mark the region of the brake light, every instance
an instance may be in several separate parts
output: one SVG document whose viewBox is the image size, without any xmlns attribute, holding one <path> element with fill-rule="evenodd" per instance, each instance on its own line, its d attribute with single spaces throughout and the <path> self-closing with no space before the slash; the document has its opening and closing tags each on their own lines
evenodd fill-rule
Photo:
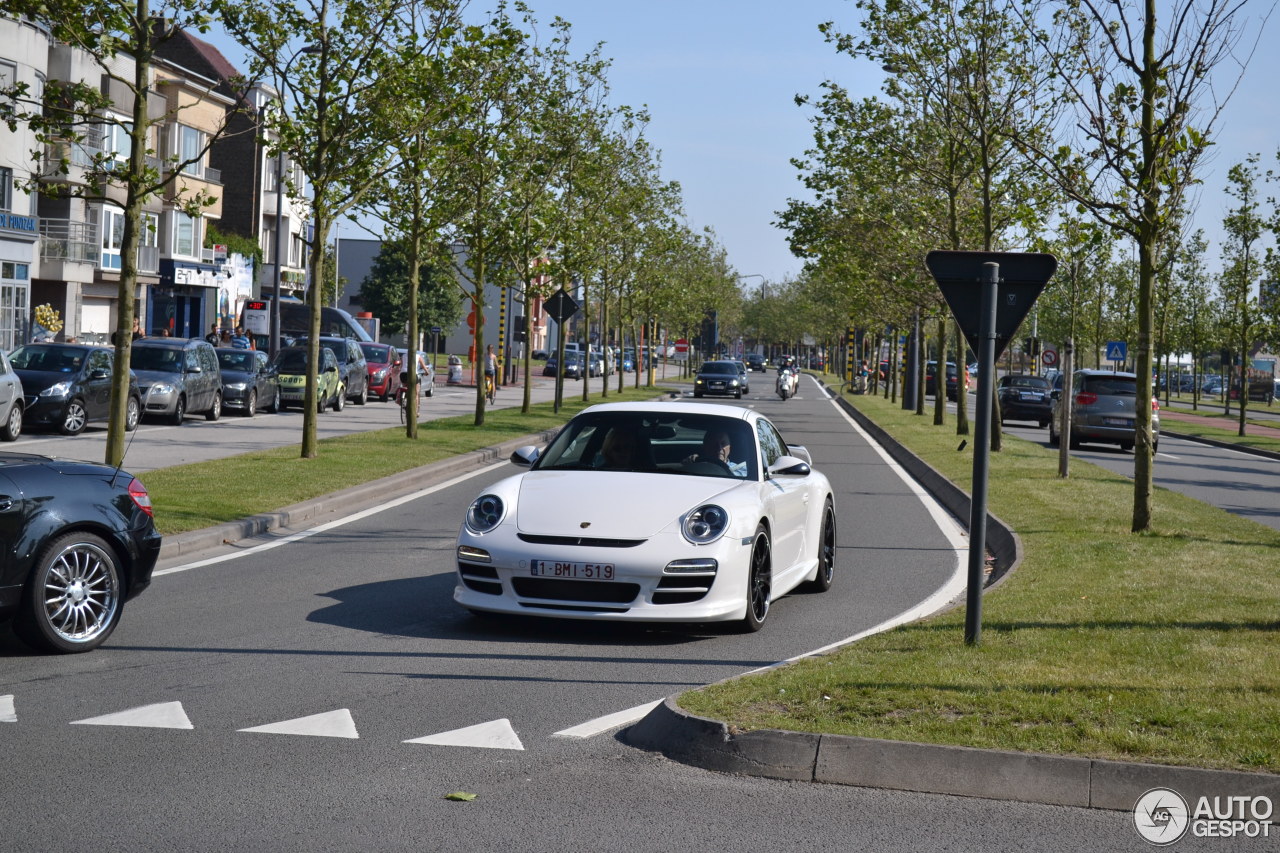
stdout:
<svg viewBox="0 0 1280 853">
<path fill-rule="evenodd" d="M 1157 399 L 1154 396 L 1151 401 L 1152 407 L 1153 412 L 1159 411 L 1160 407 Z"/>
<path fill-rule="evenodd" d="M 1081 392 L 1076 395 L 1075 399 L 1076 405 L 1090 405 L 1096 403 L 1098 399 L 1097 393 L 1087 392 Z"/>
<path fill-rule="evenodd" d="M 138 508 L 148 515 L 154 517 L 153 509 L 150 497 L 144 485 L 138 479 L 134 478 L 130 483 L 128 489 L 128 494 Z"/>
</svg>

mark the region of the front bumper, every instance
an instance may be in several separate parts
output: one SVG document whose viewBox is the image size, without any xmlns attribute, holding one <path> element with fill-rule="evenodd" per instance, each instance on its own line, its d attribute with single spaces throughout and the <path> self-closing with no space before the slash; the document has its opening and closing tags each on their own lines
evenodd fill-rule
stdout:
<svg viewBox="0 0 1280 853">
<path fill-rule="evenodd" d="M 574 619 L 655 622 L 709 622 L 741 619 L 745 614 L 746 582 L 751 540 L 723 538 L 707 546 L 693 546 L 677 534 L 662 534 L 626 547 L 588 544 L 583 546 L 522 541 L 507 525 L 480 537 L 464 529 L 458 540 L 454 600 L 465 608 L 482 611 Z M 551 561 L 570 564 L 612 565 L 612 580 L 565 579 L 534 576 L 531 568 L 534 561 Z M 468 549 L 478 549 L 488 555 L 488 561 L 467 555 Z"/>
</svg>

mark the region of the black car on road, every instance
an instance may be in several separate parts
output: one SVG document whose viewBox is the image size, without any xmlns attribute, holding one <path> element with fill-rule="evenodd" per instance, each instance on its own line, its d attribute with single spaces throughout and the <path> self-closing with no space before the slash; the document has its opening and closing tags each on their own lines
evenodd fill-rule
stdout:
<svg viewBox="0 0 1280 853">
<path fill-rule="evenodd" d="M 278 377 L 266 353 L 258 350 L 231 348 L 216 348 L 223 389 L 223 407 L 237 410 L 247 417 L 252 417 L 259 408 L 274 414 L 280 411 L 280 393 Z"/>
<path fill-rule="evenodd" d="M 1000 378 L 997 393 L 1002 421 L 1019 420 L 1035 421 L 1041 429 L 1048 426 L 1052 416 L 1052 389 L 1049 382 L 1042 377 L 1027 375 L 1005 375 Z"/>
<path fill-rule="evenodd" d="M 148 587 L 160 551 L 161 537 L 155 528 L 149 495 L 142 483 L 123 470 L 103 465 L 20 453 L 0 453 L 0 503 L 4 508 L 4 522 L 0 527 L 0 548 L 6 556 L 0 563 L 0 620 L 12 620 L 15 631 L 26 643 L 43 650 L 64 653 L 89 651 L 106 640 L 120 620 L 124 603 Z"/>
<path fill-rule="evenodd" d="M 706 395 L 729 395 L 740 399 L 745 389 L 743 379 L 743 369 L 739 366 L 741 362 L 725 360 L 703 362 L 695 377 L 694 384 L 694 398 L 700 398 Z"/>
<path fill-rule="evenodd" d="M 91 422 L 109 420 L 114 352 L 111 348 L 84 344 L 50 343 L 33 343 L 18 347 L 8 357 L 22 383 L 25 399 L 23 422 L 26 427 L 54 428 L 67 435 L 78 435 Z M 124 428 L 130 432 L 137 427 L 142 411 L 142 395 L 132 374 L 129 399 L 126 405 Z"/>
</svg>

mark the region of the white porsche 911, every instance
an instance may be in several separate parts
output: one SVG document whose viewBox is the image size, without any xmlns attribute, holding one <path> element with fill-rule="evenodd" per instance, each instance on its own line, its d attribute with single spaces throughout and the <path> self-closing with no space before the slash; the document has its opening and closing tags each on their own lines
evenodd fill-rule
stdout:
<svg viewBox="0 0 1280 853">
<path fill-rule="evenodd" d="M 510 461 L 531 469 L 493 484 L 471 503 L 458 536 L 456 601 L 471 612 L 523 614 L 578 619 L 660 622 L 736 622 L 747 632 L 760 629 L 773 601 L 805 582 L 823 592 L 832 584 L 836 546 L 836 527 L 832 490 L 827 478 L 813 469 L 806 448 L 786 444 L 776 427 L 758 412 L 733 406 L 696 403 L 618 404 L 595 405 L 573 418 L 541 454 L 533 445 L 516 450 Z"/>
</svg>

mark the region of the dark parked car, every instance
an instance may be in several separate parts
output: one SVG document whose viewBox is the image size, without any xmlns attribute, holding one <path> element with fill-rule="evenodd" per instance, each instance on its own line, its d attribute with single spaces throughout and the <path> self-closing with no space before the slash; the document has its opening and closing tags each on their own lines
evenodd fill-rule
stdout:
<svg viewBox="0 0 1280 853">
<path fill-rule="evenodd" d="M 946 400 L 953 401 L 958 401 L 959 371 L 955 363 L 945 362 L 945 378 Z M 937 368 L 937 361 L 928 361 L 926 364 L 925 395 L 935 395 L 935 375 Z M 965 371 L 964 386 L 967 393 L 969 385 L 967 365 Z"/>
<path fill-rule="evenodd" d="M 252 417 L 260 407 L 273 414 L 280 411 L 280 394 L 278 377 L 265 352 L 234 348 L 217 348 L 217 352 L 223 386 L 223 404 L 226 408 L 240 410 L 246 417 Z"/>
<path fill-rule="evenodd" d="M 393 399 L 401 385 L 400 376 L 403 366 L 402 357 L 396 348 L 388 344 L 372 342 L 359 343 L 366 361 L 368 376 L 368 393 L 376 396 L 383 402 Z"/>
<path fill-rule="evenodd" d="M 0 620 L 12 620 L 15 631 L 25 642 L 43 650 L 63 653 L 89 651 L 102 643 L 119 623 L 124 603 L 147 588 L 160 551 L 161 537 L 154 524 L 150 499 L 143 484 L 126 472 L 107 466 L 30 454 L 0 453 L 0 499 L 6 504 L 4 525 L 0 525 L 0 547 L 7 556 L 0 564 Z"/>
<path fill-rule="evenodd" d="M 25 397 L 24 424 L 29 427 L 52 427 L 67 435 L 78 435 L 89 422 L 109 419 L 114 351 L 110 348 L 83 344 L 35 343 L 17 347 L 8 358 L 22 382 Z M 136 428 L 142 412 L 142 393 L 131 377 L 130 397 L 126 407 L 124 428 L 129 432 Z"/>
<path fill-rule="evenodd" d="M 730 395 L 740 399 L 745 389 L 742 382 L 742 373 L 739 368 L 740 361 L 704 361 L 694 379 L 694 398 L 700 398 L 706 395 Z"/>
<path fill-rule="evenodd" d="M 1006 375 L 1000 378 L 997 393 L 1002 420 L 1028 420 L 1037 422 L 1040 428 L 1047 427 L 1052 416 L 1050 383 L 1042 377 L 1026 375 Z"/>
<path fill-rule="evenodd" d="M 320 336 L 320 345 L 332 350 L 337 360 L 341 380 L 345 389 L 346 397 L 357 405 L 366 405 L 369 389 L 369 382 L 367 362 L 359 341 L 351 338 L 330 336 Z M 307 339 L 299 339 L 298 345 L 303 347 L 307 346 Z"/>
<path fill-rule="evenodd" d="M 1062 391 L 1055 391 L 1053 397 L 1053 418 L 1050 423 L 1050 444 L 1057 445 L 1061 439 L 1056 431 L 1060 406 L 1065 402 L 1071 402 L 1071 430 L 1069 443 L 1072 449 L 1085 442 L 1118 444 L 1122 450 L 1132 450 L 1136 441 L 1136 426 L 1137 378 L 1135 374 L 1098 370 L 1082 370 L 1075 373 L 1072 380 L 1069 399 Z M 1158 402 L 1153 395 L 1151 416 L 1154 447 L 1158 445 L 1159 432 Z"/>
<path fill-rule="evenodd" d="M 143 338 L 133 341 L 130 364 L 137 376 L 144 403 L 144 414 L 162 416 L 175 425 L 182 425 L 188 412 L 203 413 L 208 421 L 217 421 L 221 415 L 223 395 L 221 373 L 216 352 L 207 341 L 196 339 Z"/>
<path fill-rule="evenodd" d="M 585 359 L 582 353 L 565 351 L 564 358 L 563 375 L 567 378 L 582 379 L 588 368 L 585 367 Z M 558 361 L 556 356 L 553 352 L 547 359 L 543 372 L 544 376 L 557 376 Z M 594 368 L 591 374 L 595 375 Z"/>
</svg>

